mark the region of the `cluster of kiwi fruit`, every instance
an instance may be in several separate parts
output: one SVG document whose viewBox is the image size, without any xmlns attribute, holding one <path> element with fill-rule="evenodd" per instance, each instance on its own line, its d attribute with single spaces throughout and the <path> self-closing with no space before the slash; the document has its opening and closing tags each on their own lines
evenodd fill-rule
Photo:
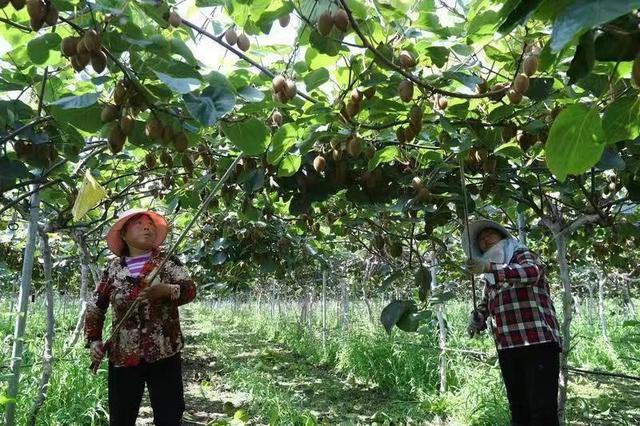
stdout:
<svg viewBox="0 0 640 426">
<path fill-rule="evenodd" d="M 522 101 L 524 93 L 529 89 L 530 82 L 529 78 L 537 72 L 539 64 L 538 54 L 532 53 L 524 58 L 522 65 L 522 72 L 515 77 L 513 81 L 510 89 L 507 93 L 510 103 L 514 104 L 518 104 Z"/>
<path fill-rule="evenodd" d="M 186 134 L 180 129 L 178 129 L 173 125 L 169 123 L 164 123 L 152 115 L 146 122 L 144 131 L 146 136 L 151 139 L 159 142 L 164 145 L 172 144 L 176 152 L 180 152 L 182 153 L 186 151 L 188 147 L 188 140 Z"/>
<path fill-rule="evenodd" d="M 267 124 L 277 128 L 283 125 L 283 116 L 281 112 L 276 109 L 271 114 L 267 120 Z"/>
<path fill-rule="evenodd" d="M 297 94 L 297 89 L 295 81 L 281 74 L 277 74 L 272 80 L 272 99 L 276 102 L 284 103 L 285 104 L 294 98 Z"/>
<path fill-rule="evenodd" d="M 411 108 L 408 115 L 408 121 L 409 123 L 405 126 L 399 126 L 396 130 L 396 136 L 400 144 L 408 143 L 412 141 L 419 134 L 422 129 L 423 123 L 423 118 L 424 114 L 422 108 L 414 104 Z"/>
<path fill-rule="evenodd" d="M 341 116 L 348 121 L 354 119 L 359 113 L 362 109 L 362 103 L 364 99 L 371 99 L 375 94 L 375 87 L 370 87 L 362 91 L 355 87 L 351 92 L 349 98 L 346 103 L 342 103 Z"/>
<path fill-rule="evenodd" d="M 28 13 L 30 17 L 30 26 L 34 31 L 38 31 L 43 27 L 45 23 L 50 26 L 56 25 L 59 17 L 59 13 L 56 7 L 50 1 L 44 2 L 41 0 L 0 0 L 0 9 L 5 8 L 10 2 L 16 11 L 23 9 L 26 4 Z"/>
<path fill-rule="evenodd" d="M 108 142 L 110 149 L 114 154 L 120 152 L 124 146 L 126 139 L 132 132 L 135 122 L 134 116 L 144 107 L 146 102 L 144 96 L 140 93 L 131 80 L 124 79 L 117 82 L 113 95 L 113 103 L 106 104 L 103 108 L 101 114 L 101 118 L 104 123 L 114 122 L 108 137 Z"/>
<path fill-rule="evenodd" d="M 429 199 L 431 195 L 430 191 L 427 188 L 420 177 L 414 176 L 412 180 L 411 185 L 416 194 L 414 198 L 418 201 L 425 201 Z"/>
<path fill-rule="evenodd" d="M 327 10 L 320 15 L 317 21 L 317 28 L 319 33 L 323 36 L 329 35 L 334 27 L 343 33 L 347 31 L 349 26 L 349 19 L 348 15 L 346 11 L 342 9 L 338 9 L 333 13 L 329 10 Z"/>
<path fill-rule="evenodd" d="M 250 41 L 248 37 L 244 32 L 238 35 L 234 28 L 232 27 L 225 31 L 224 37 L 226 42 L 231 46 L 236 45 L 241 50 L 245 52 L 250 49 Z"/>
<path fill-rule="evenodd" d="M 88 29 L 82 37 L 73 36 L 64 38 L 61 43 L 60 49 L 63 55 L 69 58 L 74 69 L 77 72 L 83 71 L 90 63 L 95 72 L 99 74 L 105 70 L 107 63 L 107 56 L 102 50 L 102 42 L 100 34 L 94 29 Z"/>
<path fill-rule="evenodd" d="M 473 171 L 478 171 L 482 170 L 485 174 L 493 175 L 496 171 L 497 161 L 494 155 L 490 154 L 486 148 L 480 147 L 472 147 L 469 151 L 466 163 L 468 168 Z"/>
<path fill-rule="evenodd" d="M 14 145 L 14 151 L 19 158 L 31 164 L 42 166 L 47 166 L 53 163 L 58 157 L 58 153 L 54 145 L 50 143 L 35 144 L 26 142 L 22 140 L 17 140 Z"/>
</svg>

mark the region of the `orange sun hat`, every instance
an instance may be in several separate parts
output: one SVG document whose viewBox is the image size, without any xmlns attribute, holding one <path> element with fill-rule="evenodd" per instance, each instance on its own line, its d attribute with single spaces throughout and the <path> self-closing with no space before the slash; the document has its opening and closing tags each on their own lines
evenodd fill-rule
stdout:
<svg viewBox="0 0 640 426">
<path fill-rule="evenodd" d="M 139 208 L 133 208 L 122 213 L 116 222 L 111 227 L 106 236 L 106 241 L 109 248 L 112 252 L 118 256 L 120 256 L 126 244 L 121 237 L 121 231 L 129 219 L 139 214 L 146 214 L 152 221 L 155 224 L 157 237 L 154 246 L 156 248 L 160 246 L 164 241 L 168 233 L 169 227 L 167 220 L 160 214 L 151 210 Z"/>
</svg>

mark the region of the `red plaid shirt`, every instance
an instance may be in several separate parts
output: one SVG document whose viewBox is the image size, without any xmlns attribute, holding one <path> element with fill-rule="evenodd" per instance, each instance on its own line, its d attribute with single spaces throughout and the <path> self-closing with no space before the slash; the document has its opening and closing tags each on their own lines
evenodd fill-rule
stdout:
<svg viewBox="0 0 640 426">
<path fill-rule="evenodd" d="M 509 264 L 503 264 L 491 263 L 491 268 L 495 281 L 495 285 L 485 282 L 483 298 L 478 308 L 483 320 L 492 317 L 493 333 L 499 350 L 504 349 L 548 342 L 556 342 L 559 346 L 561 341 L 558 322 L 550 294 L 550 290 L 545 277 L 544 266 L 536 255 L 528 250 L 522 249 L 515 252 Z"/>
</svg>

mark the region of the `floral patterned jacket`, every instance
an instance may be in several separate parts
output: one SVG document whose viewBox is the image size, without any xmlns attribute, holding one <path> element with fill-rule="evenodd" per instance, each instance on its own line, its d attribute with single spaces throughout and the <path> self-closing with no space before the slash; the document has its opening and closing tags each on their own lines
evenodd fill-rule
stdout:
<svg viewBox="0 0 640 426">
<path fill-rule="evenodd" d="M 117 367 L 138 365 L 143 359 L 149 363 L 172 356 L 182 349 L 184 342 L 180 327 L 178 307 L 193 300 L 196 294 L 196 286 L 186 270 L 176 258 L 172 257 L 165 263 L 160 273 L 154 280 L 153 284 L 161 283 L 173 286 L 171 299 L 152 303 L 142 302 L 124 323 L 118 332 L 112 339 L 109 351 L 109 361 Z M 102 278 L 87 306 L 84 331 L 87 348 L 93 341 L 102 340 L 102 331 L 107 310 L 111 303 L 113 312 L 112 329 L 117 324 L 140 293 L 148 284 L 145 279 L 161 262 L 165 254 L 155 249 L 150 258 L 144 265 L 139 277 L 132 276 L 126 265 L 124 257 L 113 259 L 105 267 Z"/>
</svg>

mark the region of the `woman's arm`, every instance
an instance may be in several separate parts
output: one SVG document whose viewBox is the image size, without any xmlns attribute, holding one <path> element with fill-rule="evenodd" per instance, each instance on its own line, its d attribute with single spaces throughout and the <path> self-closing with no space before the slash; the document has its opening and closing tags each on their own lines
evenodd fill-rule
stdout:
<svg viewBox="0 0 640 426">
<path fill-rule="evenodd" d="M 490 263 L 490 267 L 495 279 L 496 284 L 500 284 L 504 287 L 533 284 L 537 282 L 542 272 L 542 264 L 537 256 L 532 252 L 528 250 L 520 250 L 515 253 L 515 262 L 507 264 Z"/>
<path fill-rule="evenodd" d="M 191 302 L 196 297 L 196 287 L 188 272 L 178 259 L 172 257 L 167 263 L 166 267 L 171 281 L 169 285 L 171 289 L 171 293 L 170 300 L 178 306 Z"/>
<path fill-rule="evenodd" d="M 102 277 L 95 290 L 91 299 L 87 305 L 84 328 L 84 332 L 86 347 L 89 348 L 92 342 L 102 340 L 102 331 L 107 310 L 110 302 L 111 280 L 107 266 L 104 271 Z"/>
</svg>

